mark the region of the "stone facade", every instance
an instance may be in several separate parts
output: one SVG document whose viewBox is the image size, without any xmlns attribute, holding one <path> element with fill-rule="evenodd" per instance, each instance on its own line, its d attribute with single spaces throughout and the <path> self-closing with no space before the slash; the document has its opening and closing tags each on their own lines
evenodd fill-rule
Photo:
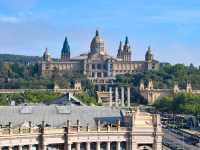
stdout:
<svg viewBox="0 0 200 150">
<path fill-rule="evenodd" d="M 126 37 L 124 46 L 121 41 L 116 58 L 107 54 L 104 42 L 100 36 L 98 31 L 96 31 L 96 34 L 92 40 L 90 47 L 90 52 L 85 54 L 81 54 L 80 56 L 76 57 L 70 58 L 70 49 L 67 40 L 65 40 L 63 47 L 60 61 L 53 61 L 50 55 L 47 50 L 45 50 L 42 61 L 40 65 L 41 74 L 45 76 L 46 75 L 52 75 L 53 73 L 66 72 L 78 72 L 83 74 L 87 76 L 87 78 L 94 82 L 94 83 L 100 87 L 99 89 L 97 88 L 98 91 L 108 91 L 107 85 L 111 84 L 116 75 L 129 73 L 133 73 L 138 71 L 151 70 L 155 70 L 159 68 L 159 62 L 154 59 L 152 52 L 150 47 L 149 47 L 145 56 L 145 61 L 134 61 L 130 58 L 132 58 L 132 51 L 127 37 Z"/>
<path fill-rule="evenodd" d="M 115 123 L 109 122 L 109 118 L 113 118 L 112 114 L 107 119 L 102 116 L 95 119 L 95 126 L 89 123 L 85 125 L 85 120 L 77 120 L 75 124 L 73 120 L 63 120 L 63 126 L 57 127 L 46 126 L 44 120 L 39 127 L 33 126 L 31 121 L 25 123 L 19 127 L 13 127 L 11 122 L 5 127 L 0 127 L 0 150 L 9 150 L 14 149 L 23 150 L 62 150 L 122 150 L 162 150 L 162 137 L 163 135 L 161 127 L 159 115 L 154 115 L 143 112 L 138 111 L 129 111 L 124 112 L 124 116 L 117 119 Z M 79 115 L 82 116 L 83 112 Z"/>
<path fill-rule="evenodd" d="M 180 89 L 178 85 L 179 84 L 175 84 L 173 88 L 171 89 L 155 89 L 153 85 L 153 81 L 151 81 L 153 80 L 149 81 L 147 86 L 146 88 L 143 81 L 141 81 L 139 89 L 139 93 L 147 100 L 148 104 L 152 104 L 157 100 L 163 97 L 168 96 L 174 96 L 175 94 L 182 93 L 190 93 L 198 95 L 200 95 L 200 90 L 194 90 L 193 91 L 192 86 L 190 82 L 188 82 L 185 89 Z"/>
</svg>

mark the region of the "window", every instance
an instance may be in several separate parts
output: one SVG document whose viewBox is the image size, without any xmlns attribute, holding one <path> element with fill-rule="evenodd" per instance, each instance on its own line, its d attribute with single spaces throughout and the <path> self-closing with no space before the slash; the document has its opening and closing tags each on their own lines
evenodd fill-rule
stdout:
<svg viewBox="0 0 200 150">
<path fill-rule="evenodd" d="M 112 70 L 113 66 L 113 64 L 110 64 L 110 70 Z"/>
<path fill-rule="evenodd" d="M 104 71 L 104 77 L 107 77 L 108 76 L 106 71 L 105 73 Z"/>
<path fill-rule="evenodd" d="M 102 69 L 101 64 L 97 64 L 97 69 L 101 69 L 101 67 Z"/>
<path fill-rule="evenodd" d="M 92 69 L 95 69 L 95 64 L 92 64 Z"/>
<path fill-rule="evenodd" d="M 101 72 L 98 72 L 97 75 L 97 77 L 101 77 Z"/>
<path fill-rule="evenodd" d="M 92 73 L 92 77 L 95 77 L 95 73 L 93 71 Z"/>
<path fill-rule="evenodd" d="M 103 67 L 106 71 L 107 69 L 107 64 L 104 64 Z"/>
</svg>

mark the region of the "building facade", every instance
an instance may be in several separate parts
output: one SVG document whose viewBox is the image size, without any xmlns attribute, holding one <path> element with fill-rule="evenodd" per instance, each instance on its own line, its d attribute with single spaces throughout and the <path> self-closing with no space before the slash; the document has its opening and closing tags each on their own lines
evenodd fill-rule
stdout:
<svg viewBox="0 0 200 150">
<path fill-rule="evenodd" d="M 58 61 L 53 61 L 47 49 L 45 51 L 43 55 L 43 59 L 40 66 L 42 75 L 52 75 L 52 73 L 65 72 L 78 72 L 83 74 L 87 76 L 87 78 L 94 82 L 97 86 L 97 91 L 108 91 L 107 85 L 111 84 L 117 75 L 121 74 L 132 73 L 140 71 L 149 70 L 155 70 L 159 68 L 159 62 L 154 59 L 150 46 L 146 53 L 144 61 L 136 61 L 132 60 L 132 50 L 129 43 L 128 37 L 126 37 L 124 46 L 121 41 L 118 49 L 116 57 L 110 56 L 107 52 L 105 46 L 104 40 L 100 36 L 97 30 L 95 35 L 91 42 L 90 49 L 89 53 L 83 54 L 77 57 L 70 57 L 70 48 L 67 39 L 65 40 L 61 54 L 61 59 Z"/>
<path fill-rule="evenodd" d="M 200 90 L 193 90 L 192 87 L 191 83 L 189 82 L 188 81 L 185 89 L 180 89 L 178 84 L 174 84 L 174 87 L 171 89 L 158 89 L 154 88 L 153 81 L 151 80 L 147 83 L 149 84 L 145 87 L 144 83 L 142 80 L 139 87 L 139 91 L 140 95 L 144 97 L 145 101 L 146 99 L 148 104 L 152 104 L 157 100 L 167 96 L 174 96 L 179 93 L 190 93 L 196 95 L 200 95 Z"/>
<path fill-rule="evenodd" d="M 120 110 L 115 108 L 103 107 L 91 107 L 83 106 L 76 108 L 79 106 L 68 107 L 70 106 L 29 106 L 23 107 L 17 106 L 13 107 L 9 106 L 0 107 L 0 149 L 3 150 L 162 150 L 162 137 L 163 135 L 161 127 L 159 115 L 154 115 L 138 111 L 140 110 L 130 111 Z"/>
</svg>

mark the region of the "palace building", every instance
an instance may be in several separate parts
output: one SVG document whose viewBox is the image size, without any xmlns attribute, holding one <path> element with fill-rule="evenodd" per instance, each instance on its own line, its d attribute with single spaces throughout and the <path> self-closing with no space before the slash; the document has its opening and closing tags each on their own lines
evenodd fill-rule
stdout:
<svg viewBox="0 0 200 150">
<path fill-rule="evenodd" d="M 0 150 L 162 150 L 162 138 L 163 134 L 160 121 L 160 116 L 158 115 L 142 112 L 138 109 L 132 110 L 131 111 L 108 107 L 71 106 L 69 105 L 64 106 L 52 105 L 40 105 L 36 106 L 0 106 Z"/>
<path fill-rule="evenodd" d="M 43 55 L 43 59 L 40 65 L 41 74 L 45 76 L 48 75 L 52 75 L 53 73 L 72 72 L 78 72 L 85 75 L 95 84 L 98 91 L 108 91 L 108 86 L 112 83 L 116 76 L 116 75 L 130 73 L 147 70 L 154 70 L 159 69 L 160 63 L 154 59 L 154 56 L 150 47 L 148 49 L 145 55 L 145 59 L 142 61 L 138 61 L 132 60 L 132 50 L 129 43 L 128 37 L 125 38 L 125 42 L 124 44 L 120 41 L 119 47 L 117 51 L 116 57 L 110 56 L 106 50 L 104 41 L 100 35 L 98 30 L 95 35 L 91 42 L 90 49 L 89 53 L 84 54 L 80 54 L 80 56 L 76 57 L 71 57 L 70 52 L 70 46 L 66 37 L 61 53 L 61 59 L 57 61 L 52 60 L 50 55 L 46 49 Z"/>
</svg>

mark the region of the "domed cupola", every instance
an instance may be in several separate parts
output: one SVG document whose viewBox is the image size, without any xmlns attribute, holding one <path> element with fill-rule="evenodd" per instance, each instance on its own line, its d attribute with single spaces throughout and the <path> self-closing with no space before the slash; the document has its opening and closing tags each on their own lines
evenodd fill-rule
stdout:
<svg viewBox="0 0 200 150">
<path fill-rule="evenodd" d="M 98 53 L 102 55 L 104 55 L 105 54 L 104 43 L 103 39 L 99 36 L 99 32 L 97 29 L 96 34 L 91 43 L 90 48 L 90 53 L 95 54 L 93 53 Z"/>
<path fill-rule="evenodd" d="M 145 56 L 145 61 L 150 61 L 148 62 L 153 61 L 153 55 L 151 49 L 151 47 L 149 46 Z"/>
</svg>

